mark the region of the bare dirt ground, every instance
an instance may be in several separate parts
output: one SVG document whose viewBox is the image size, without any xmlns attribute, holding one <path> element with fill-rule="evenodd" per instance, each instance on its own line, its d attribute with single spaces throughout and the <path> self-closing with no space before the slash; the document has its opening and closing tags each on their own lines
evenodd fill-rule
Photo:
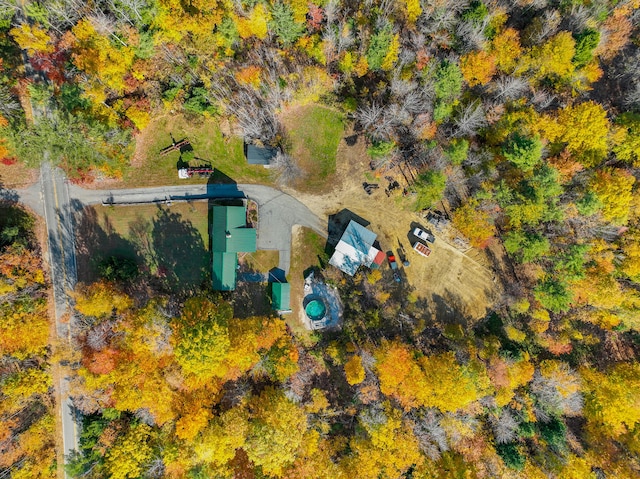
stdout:
<svg viewBox="0 0 640 479">
<path fill-rule="evenodd" d="M 319 216 L 326 219 L 342 210 L 347 209 L 371 223 L 368 227 L 377 234 L 382 249 L 397 251 L 400 242 L 403 246 L 411 265 L 407 267 L 401 267 L 401 276 L 409 283 L 417 297 L 426 299 L 432 316 L 445 321 L 465 322 L 483 317 L 499 295 L 501 289 L 490 266 L 490 262 L 482 251 L 470 250 L 464 253 L 447 243 L 445 238 L 428 226 L 425 220 L 412 211 L 410 197 L 403 197 L 397 189 L 388 197 L 383 190 L 388 183 L 384 176 L 391 175 L 404 187 L 406 182 L 398 170 L 384 173 L 382 178 L 375 178 L 370 169 L 364 138 L 360 137 L 351 137 L 349 143 L 343 138 L 339 146 L 335 177 L 328 189 L 331 193 L 316 195 L 292 191 L 291 193 Z M 437 239 L 428 258 L 424 258 L 412 250 L 409 233 L 417 223 L 434 232 Z M 380 188 L 367 195 L 361 184 L 366 181 L 379 184 Z M 346 138 L 353 133 L 347 131 Z"/>
<path fill-rule="evenodd" d="M 39 173 L 38 168 L 27 168 L 22 162 L 18 162 L 13 165 L 7 165 L 0 163 L 0 185 L 6 189 L 23 188 L 27 188 L 37 181 Z"/>
</svg>

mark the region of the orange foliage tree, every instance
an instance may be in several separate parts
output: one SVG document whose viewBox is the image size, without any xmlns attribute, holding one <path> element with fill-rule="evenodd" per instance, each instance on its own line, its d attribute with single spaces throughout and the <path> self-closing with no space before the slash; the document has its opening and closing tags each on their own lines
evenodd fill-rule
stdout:
<svg viewBox="0 0 640 479">
<path fill-rule="evenodd" d="M 469 53 L 461 57 L 460 62 L 460 69 L 466 82 L 471 86 L 484 85 L 488 83 L 496 72 L 496 59 L 493 55 L 481 50 L 479 51 Z"/>
</svg>

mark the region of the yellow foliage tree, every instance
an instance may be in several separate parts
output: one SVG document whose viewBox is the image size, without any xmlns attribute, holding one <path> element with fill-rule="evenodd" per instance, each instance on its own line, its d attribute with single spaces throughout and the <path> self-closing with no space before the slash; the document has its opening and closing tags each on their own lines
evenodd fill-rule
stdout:
<svg viewBox="0 0 640 479">
<path fill-rule="evenodd" d="M 513 399 L 516 389 L 527 384 L 533 379 L 534 371 L 534 365 L 525 357 L 518 361 L 508 361 L 498 357 L 492 357 L 490 363 L 488 373 L 490 379 L 496 390 L 496 404 L 500 407 L 506 406 Z"/>
<path fill-rule="evenodd" d="M 484 368 L 476 363 L 473 368 L 459 365 L 453 353 L 447 353 L 414 359 L 406 345 L 394 342 L 384 344 L 374 355 L 378 361 L 376 365 L 382 393 L 396 398 L 405 409 L 421 406 L 437 408 L 444 412 L 453 412 L 467 406 L 489 392 L 490 384 Z"/>
<path fill-rule="evenodd" d="M 322 390 L 317 388 L 313 388 L 310 393 L 311 398 L 311 402 L 306 406 L 306 411 L 312 414 L 318 413 L 325 410 L 329 407 L 329 402 L 325 394 Z"/>
<path fill-rule="evenodd" d="M 400 47 L 399 34 L 394 34 L 392 38 L 387 52 L 383 60 L 381 65 L 381 69 L 385 71 L 389 71 L 393 69 L 394 66 L 397 61 L 399 54 Z"/>
<path fill-rule="evenodd" d="M 636 282 L 640 283 L 640 230 L 638 227 L 634 227 L 622 235 L 620 243 L 621 249 L 624 256 L 621 262 L 619 269 L 623 274 Z"/>
<path fill-rule="evenodd" d="M 306 432 L 302 444 L 295 461 L 285 472 L 283 477 L 287 479 L 347 479 L 334 459 L 334 457 L 344 445 L 339 441 L 330 441 L 326 439 L 321 439 L 318 431 L 311 429 Z"/>
<path fill-rule="evenodd" d="M 52 377 L 47 371 L 39 369 L 31 368 L 15 374 L 4 381 L 2 385 L 2 392 L 6 397 L 5 401 L 11 402 L 15 404 L 23 404 L 32 396 L 37 394 L 39 395 L 47 393 L 52 384 Z"/>
<path fill-rule="evenodd" d="M 130 106 L 126 111 L 126 116 L 132 121 L 136 128 L 140 131 L 144 130 L 148 125 L 151 119 L 149 113 L 135 106 Z"/>
<path fill-rule="evenodd" d="M 460 68 L 465 80 L 471 87 L 479 85 L 484 85 L 488 83 L 496 72 L 496 60 L 494 56 L 484 51 L 480 50 L 481 51 L 471 52 L 462 56 L 460 60 Z"/>
<path fill-rule="evenodd" d="M 0 324 L 0 354 L 5 355 L 11 355 L 18 359 L 25 359 L 30 356 L 37 355 L 43 355 L 49 342 L 48 321 L 46 310 L 44 305 L 40 306 L 36 306 L 34 312 L 16 311 L 12 313 L 7 311 Z"/>
<path fill-rule="evenodd" d="M 239 34 L 241 38 L 246 39 L 252 36 L 262 39 L 266 38 L 268 31 L 268 23 L 271 19 L 271 15 L 266 8 L 264 4 L 260 3 L 252 10 L 247 18 L 241 17 L 237 17 L 235 18 Z"/>
<path fill-rule="evenodd" d="M 410 24 L 414 24 L 422 12 L 422 8 L 419 0 L 404 0 L 404 4 L 406 11 L 406 15 L 407 19 Z"/>
<path fill-rule="evenodd" d="M 612 309 L 616 308 L 622 304 L 625 298 L 624 292 L 612 273 L 596 265 L 586 270 L 586 274 L 584 278 L 573 285 L 572 289 L 574 292 L 574 300 L 578 303 L 586 304 L 599 309 Z"/>
<path fill-rule="evenodd" d="M 355 385 L 360 383 L 364 380 L 365 376 L 365 371 L 362 365 L 362 360 L 360 355 L 354 355 L 345 363 L 344 368 L 347 381 L 350 385 Z"/>
<path fill-rule="evenodd" d="M 360 422 L 368 434 L 367 438 L 356 437 L 350 441 L 350 454 L 343 460 L 341 465 L 346 477 L 357 477 L 361 479 L 376 479 L 382 477 L 396 478 L 402 477 L 410 467 L 420 465 L 423 460 L 417 441 L 408 423 L 402 421 L 400 411 L 392 408 L 387 404 L 384 410 L 383 423 L 364 414 L 361 418 Z"/>
<path fill-rule="evenodd" d="M 558 475 L 558 479 L 597 479 L 597 474 L 592 469 L 592 465 L 584 458 L 570 453 L 566 460 L 566 463 Z"/>
<path fill-rule="evenodd" d="M 265 473 L 277 477 L 282 476 L 285 467 L 293 463 L 296 457 L 296 452 L 301 445 L 304 434 L 307 429 L 307 419 L 304 410 L 287 398 L 282 391 L 271 387 L 266 387 L 259 396 L 254 396 L 249 402 L 250 420 L 249 432 L 244 448 L 250 460 L 262 468 Z"/>
<path fill-rule="evenodd" d="M 557 34 L 541 45 L 533 47 L 529 53 L 523 58 L 517 69 L 518 73 L 530 72 L 536 80 L 540 80 L 546 77 L 555 77 L 561 80 L 569 80 L 574 73 L 575 67 L 572 62 L 575 52 L 575 41 L 570 32 L 563 31 Z"/>
<path fill-rule="evenodd" d="M 628 221 L 629 212 L 633 199 L 633 186 L 635 182 L 635 177 L 630 173 L 624 170 L 613 168 L 605 168 L 597 171 L 590 185 L 592 190 L 596 194 L 602 205 L 602 215 L 608 220 L 616 224 L 624 224 Z"/>
<path fill-rule="evenodd" d="M 151 457 L 152 453 L 152 449 L 148 442 L 151 431 L 151 428 L 145 424 L 138 424 L 131 427 L 127 433 L 116 441 L 115 445 L 108 450 L 105 459 L 105 465 L 111 479 L 133 479 L 141 476 L 145 464 Z"/>
<path fill-rule="evenodd" d="M 117 290 L 114 284 L 103 280 L 92 284 L 88 286 L 80 286 L 74 294 L 74 298 L 76 302 L 75 309 L 83 315 L 102 318 L 115 312 L 121 313 L 130 308 L 133 304 L 133 300 L 127 295 Z"/>
<path fill-rule="evenodd" d="M 512 28 L 507 28 L 494 37 L 491 43 L 490 50 L 495 59 L 495 64 L 498 69 L 506 73 L 512 73 L 516 67 L 517 62 L 521 55 L 522 49 L 520 43 L 520 39 L 518 31 Z"/>
<path fill-rule="evenodd" d="M 197 436 L 207 425 L 212 416 L 210 410 L 206 408 L 198 408 L 180 417 L 176 422 L 176 437 L 183 440 L 191 440 Z"/>
<path fill-rule="evenodd" d="M 17 27 L 12 28 L 9 32 L 21 49 L 27 50 L 28 54 L 32 55 L 36 53 L 52 53 L 55 49 L 51 42 L 51 39 L 45 30 L 41 28 L 38 24 L 32 25 L 24 23 Z"/>
<path fill-rule="evenodd" d="M 602 106 L 592 101 L 588 101 L 562 109 L 558 114 L 557 122 L 558 126 L 557 135 L 549 134 L 551 141 L 559 141 L 566 144 L 567 150 L 572 153 L 583 154 L 578 159 L 587 166 L 593 166 L 592 161 L 605 157 L 608 150 L 607 139 L 610 127 L 606 112 Z"/>
<path fill-rule="evenodd" d="M 288 0 L 287 3 L 289 3 L 293 12 L 294 20 L 297 23 L 304 24 L 306 21 L 307 14 L 309 10 L 309 1 L 305 0 Z"/>
<path fill-rule="evenodd" d="M 365 55 L 362 55 L 358 60 L 355 65 L 354 68 L 354 73 L 359 77 L 361 77 L 365 75 L 369 70 L 369 66 L 368 61 Z"/>
<path fill-rule="evenodd" d="M 479 207 L 480 205 L 478 199 L 472 199 L 454 211 L 452 222 L 454 225 L 465 237 L 469 239 L 471 245 L 478 248 L 482 248 L 486 247 L 489 241 L 495 234 L 495 228 L 488 213 Z"/>
<path fill-rule="evenodd" d="M 186 301 L 180 318 L 176 318 L 172 323 L 174 334 L 172 338 L 176 361 L 187 376 L 192 376 L 200 383 L 215 377 L 221 378 L 226 376 L 227 370 L 225 362 L 230 346 L 228 323 L 233 313 L 229 304 L 222 302 L 217 304 L 204 297 L 194 297 Z"/>
<path fill-rule="evenodd" d="M 83 18 L 72 29 L 74 37 L 72 58 L 75 65 L 85 72 L 96 77 L 105 87 L 121 94 L 125 87 L 124 78 L 131 70 L 135 56 L 134 48 L 125 46 L 116 47 L 106 36 L 99 34 L 89 20 Z"/>
<path fill-rule="evenodd" d="M 225 11 L 225 4 L 216 0 L 190 0 L 186 2 L 179 0 L 158 0 L 158 13 L 154 18 L 153 26 L 158 28 L 161 32 L 161 38 L 178 42 L 189 36 L 196 38 L 202 43 L 208 42 L 212 37 L 212 33 L 217 25 L 221 22 Z"/>
<path fill-rule="evenodd" d="M 634 429 L 640 422 L 640 396 L 637 392 L 640 388 L 640 363 L 619 363 L 606 372 L 601 372 L 588 368 L 583 368 L 580 372 L 586 386 L 585 416 L 588 422 L 588 426 L 595 435 L 603 433 L 608 436 L 616 438 Z"/>
<path fill-rule="evenodd" d="M 194 450 L 198 460 L 208 464 L 220 467 L 226 465 L 235 455 L 237 450 L 245 445 L 245 441 L 249 430 L 249 425 L 246 413 L 240 408 L 235 408 L 225 412 L 219 417 L 214 420 L 210 424 L 197 440 Z"/>
</svg>

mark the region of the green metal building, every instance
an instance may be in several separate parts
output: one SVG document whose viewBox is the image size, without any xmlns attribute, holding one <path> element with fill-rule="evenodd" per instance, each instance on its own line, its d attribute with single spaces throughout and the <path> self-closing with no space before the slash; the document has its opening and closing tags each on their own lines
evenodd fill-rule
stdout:
<svg viewBox="0 0 640 479">
<path fill-rule="evenodd" d="M 213 289 L 221 291 L 235 290 L 236 284 L 236 277 L 239 252 L 256 252 L 256 229 L 246 227 L 246 206 L 225 206 L 213 205 L 212 210 L 211 238 L 212 250 L 212 269 Z"/>
<path fill-rule="evenodd" d="M 290 311 L 290 284 L 286 282 L 271 282 L 272 290 L 272 308 L 277 311 Z"/>
</svg>

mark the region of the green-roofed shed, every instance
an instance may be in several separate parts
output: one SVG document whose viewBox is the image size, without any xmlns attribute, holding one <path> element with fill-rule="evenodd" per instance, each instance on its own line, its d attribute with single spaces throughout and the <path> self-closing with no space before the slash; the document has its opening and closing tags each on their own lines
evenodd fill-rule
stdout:
<svg viewBox="0 0 640 479">
<path fill-rule="evenodd" d="M 272 288 L 272 306 L 274 310 L 281 311 L 290 311 L 290 283 L 271 282 Z"/>
<path fill-rule="evenodd" d="M 255 252 L 257 238 L 255 229 L 246 227 L 246 208 L 242 206 L 229 206 L 213 205 L 212 210 L 211 239 L 212 248 L 212 269 L 213 289 L 218 290 L 234 290 L 236 285 L 236 272 L 238 263 L 237 252 Z"/>
</svg>

